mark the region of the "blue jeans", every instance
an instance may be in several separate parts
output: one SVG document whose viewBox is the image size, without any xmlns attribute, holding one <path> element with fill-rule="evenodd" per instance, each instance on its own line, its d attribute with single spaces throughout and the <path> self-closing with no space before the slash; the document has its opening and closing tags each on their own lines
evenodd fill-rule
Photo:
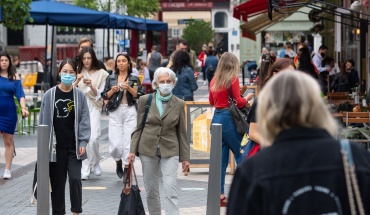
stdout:
<svg viewBox="0 0 370 215">
<path fill-rule="evenodd" d="M 224 110 L 215 110 L 213 118 L 211 123 L 218 123 L 222 125 L 222 149 L 221 182 L 221 194 L 224 194 L 225 175 L 227 166 L 229 161 L 229 149 L 234 153 L 236 163 L 238 164 L 241 162 L 242 158 L 240 151 L 240 146 L 243 136 L 238 133 L 233 123 L 230 112 L 226 109 Z"/>
</svg>

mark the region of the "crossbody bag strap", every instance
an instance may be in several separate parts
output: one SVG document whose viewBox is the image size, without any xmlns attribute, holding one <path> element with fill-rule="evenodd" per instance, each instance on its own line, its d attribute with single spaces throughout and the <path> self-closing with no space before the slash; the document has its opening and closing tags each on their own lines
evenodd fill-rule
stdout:
<svg viewBox="0 0 370 215">
<path fill-rule="evenodd" d="M 140 134 L 138 141 L 138 145 L 139 144 L 141 137 L 141 135 L 144 129 L 148 114 L 151 104 L 153 96 L 153 94 L 149 94 L 147 102 L 145 109 L 144 117 L 142 122 L 142 126 Z M 136 155 L 139 156 L 137 151 Z"/>
<path fill-rule="evenodd" d="M 229 87 L 227 91 L 228 91 L 228 92 L 229 103 L 233 102 L 236 106 L 236 102 L 234 98 L 231 89 L 230 91 L 231 87 Z"/>
<path fill-rule="evenodd" d="M 141 133 L 142 133 L 146 122 L 148 113 L 150 108 L 153 96 L 153 94 L 149 94 L 149 96 L 147 102 L 144 116 L 143 120 Z"/>
<path fill-rule="evenodd" d="M 356 201 L 357 203 L 358 210 L 360 215 L 365 215 L 364 209 L 360 192 L 356 175 L 354 162 L 353 157 L 351 150 L 350 144 L 348 140 L 342 139 L 341 141 L 340 139 L 341 152 L 343 161 L 345 176 L 346 183 L 348 196 L 350 207 L 351 215 L 353 215 L 357 214 L 356 211 Z"/>
</svg>

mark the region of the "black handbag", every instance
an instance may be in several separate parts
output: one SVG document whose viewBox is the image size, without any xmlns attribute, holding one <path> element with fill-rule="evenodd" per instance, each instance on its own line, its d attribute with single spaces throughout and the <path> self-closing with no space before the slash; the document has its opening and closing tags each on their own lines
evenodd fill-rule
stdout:
<svg viewBox="0 0 370 215">
<path fill-rule="evenodd" d="M 117 109 L 121 102 L 123 94 L 124 91 L 120 91 L 115 93 L 114 93 L 109 100 L 106 106 L 106 109 L 110 112 L 112 112 Z"/>
<path fill-rule="evenodd" d="M 232 92 L 230 95 L 230 89 L 228 90 L 229 100 L 229 105 L 230 103 L 229 110 L 232 117 L 232 121 L 233 121 L 235 128 L 236 126 L 237 131 L 240 135 L 244 135 L 248 127 L 247 118 L 247 116 L 237 107 L 236 102 L 233 96 L 232 97 Z"/>
<path fill-rule="evenodd" d="M 121 102 L 122 98 L 123 94 L 124 96 L 124 92 L 125 91 L 121 90 L 120 91 L 113 94 L 110 98 L 107 104 L 106 105 L 106 109 L 110 112 L 112 112 L 117 109 Z M 129 74 L 125 79 L 124 81 L 127 81 L 128 77 L 129 79 Z"/>
<path fill-rule="evenodd" d="M 127 174 L 125 179 L 126 183 L 124 183 L 124 189 L 122 190 L 120 203 L 118 213 L 118 215 L 145 215 L 145 211 L 142 200 L 140 195 L 140 191 L 138 185 L 137 179 L 134 167 L 132 163 L 129 164 L 129 165 Z M 132 185 L 133 179 L 133 175 L 136 183 L 136 185 Z"/>
</svg>

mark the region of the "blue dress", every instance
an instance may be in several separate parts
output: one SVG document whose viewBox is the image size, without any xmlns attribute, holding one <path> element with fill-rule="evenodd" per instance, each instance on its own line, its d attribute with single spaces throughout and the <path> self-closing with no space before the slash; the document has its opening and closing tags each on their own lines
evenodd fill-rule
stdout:
<svg viewBox="0 0 370 215">
<path fill-rule="evenodd" d="M 17 116 L 16 107 L 14 101 L 14 96 L 16 96 L 19 102 L 22 97 L 26 97 L 25 96 L 20 80 L 15 80 L 11 81 L 7 78 L 0 76 L 0 132 L 3 132 L 9 134 L 14 134 L 14 131 L 16 126 L 17 120 Z"/>
</svg>

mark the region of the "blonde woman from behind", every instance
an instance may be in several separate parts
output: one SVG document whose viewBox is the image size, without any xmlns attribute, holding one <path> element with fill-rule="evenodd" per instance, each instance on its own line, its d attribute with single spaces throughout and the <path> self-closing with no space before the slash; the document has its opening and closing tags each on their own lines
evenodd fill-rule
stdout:
<svg viewBox="0 0 370 215">
<path fill-rule="evenodd" d="M 294 71 L 280 72 L 265 85 L 258 98 L 257 119 L 261 134 L 264 139 L 261 144 L 264 149 L 238 166 L 231 187 L 227 214 L 344 214 L 351 214 L 348 198 L 339 141 L 335 139 L 338 129 L 336 123 L 327 108 L 321 96 L 321 90 L 316 80 L 306 74 Z M 356 167 L 356 173 L 363 203 L 369 202 L 370 198 L 370 154 L 359 145 L 351 144 L 352 153 Z M 365 214 L 370 214 L 370 208 L 369 204 L 365 204 Z"/>
</svg>

